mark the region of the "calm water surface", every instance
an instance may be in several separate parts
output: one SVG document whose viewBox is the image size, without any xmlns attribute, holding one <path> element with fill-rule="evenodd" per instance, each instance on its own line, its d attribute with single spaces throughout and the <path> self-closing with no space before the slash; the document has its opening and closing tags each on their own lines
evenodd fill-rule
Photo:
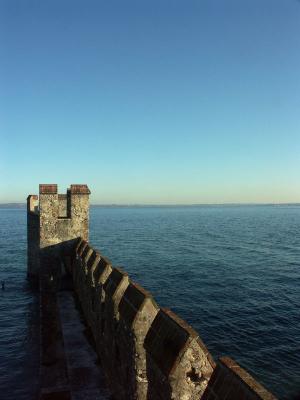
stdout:
<svg viewBox="0 0 300 400">
<path fill-rule="evenodd" d="M 300 391 L 300 312 L 300 206 L 198 206 L 194 207 L 95 207 L 91 209 L 90 243 L 113 261 L 113 265 L 125 268 L 132 278 L 150 290 L 159 304 L 170 308 L 187 321 L 197 330 L 214 357 L 228 354 L 248 370 L 281 399 L 294 399 Z M 32 399 L 37 389 L 38 329 L 37 299 L 30 291 L 25 281 L 26 269 L 26 210 L 14 210 L 0 209 L 0 279 L 6 281 L 6 290 L 0 292 L 0 386 L 5 399 Z"/>
</svg>

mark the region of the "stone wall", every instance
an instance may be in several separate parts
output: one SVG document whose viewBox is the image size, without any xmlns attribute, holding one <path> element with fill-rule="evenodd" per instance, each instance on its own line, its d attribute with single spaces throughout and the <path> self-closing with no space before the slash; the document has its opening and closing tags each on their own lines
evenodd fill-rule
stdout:
<svg viewBox="0 0 300 400">
<path fill-rule="evenodd" d="M 39 262 L 46 252 L 46 257 L 50 256 L 59 257 L 63 254 L 69 253 L 74 244 L 74 240 L 81 237 L 88 241 L 89 233 L 89 196 L 90 192 L 87 185 L 71 185 L 66 194 L 58 194 L 57 184 L 41 184 L 39 187 L 39 196 L 35 195 L 28 196 L 27 201 L 27 226 L 28 248 L 28 276 L 38 278 L 41 263 Z"/>
<path fill-rule="evenodd" d="M 109 260 L 89 245 L 89 190 L 87 185 L 72 185 L 65 195 L 59 195 L 55 184 L 41 184 L 39 196 L 31 195 L 27 198 L 28 266 L 28 276 L 39 277 L 41 296 L 41 337 L 42 345 L 41 358 L 43 387 L 49 386 L 49 367 L 53 369 L 63 387 L 67 378 L 65 371 L 63 342 L 58 317 L 56 293 L 61 287 L 66 288 L 69 280 L 63 273 L 64 268 L 72 278 L 74 288 L 95 344 L 95 348 L 113 398 L 117 400 L 236 400 L 276 400 L 272 395 L 231 359 L 223 358 L 215 362 L 199 336 L 189 325 L 168 309 L 160 308 L 151 295 L 139 285 L 131 280 L 126 272 L 113 266 Z M 53 362 L 57 359 L 61 367 L 56 372 Z"/>
<path fill-rule="evenodd" d="M 58 194 L 59 213 L 59 218 L 65 218 L 69 217 L 68 213 L 69 209 L 68 204 L 68 198 L 67 194 Z"/>
<path fill-rule="evenodd" d="M 216 368 L 215 368 L 206 391 L 201 400 L 216 400 L 229 399 L 233 400 L 237 399 L 258 400 L 276 400 L 274 396 L 261 385 L 246 371 L 238 365 L 235 361 L 228 357 L 221 357 Z"/>
<path fill-rule="evenodd" d="M 39 267 L 39 225 L 38 202 L 38 195 L 29 195 L 27 198 L 27 252 L 28 268 L 27 273 L 29 278 L 30 277 L 38 275 Z"/>
<path fill-rule="evenodd" d="M 90 247 L 87 241 L 81 238 L 76 244 L 72 257 L 65 259 L 66 266 L 73 279 L 75 291 L 79 299 L 85 319 L 91 331 L 95 343 L 95 347 L 109 387 L 114 399 L 119 400 L 164 400 L 168 399 L 185 400 L 220 400 L 224 399 L 275 400 L 275 397 L 260 385 L 245 371 L 229 358 L 222 358 L 215 362 L 199 336 L 189 325 L 168 309 L 160 308 L 150 294 L 139 285 L 131 281 L 126 272 L 112 266 L 111 262 L 98 251 Z"/>
<path fill-rule="evenodd" d="M 75 238 L 81 237 L 88 241 L 89 229 L 89 197 L 90 191 L 86 185 L 71 185 L 67 192 L 66 196 L 62 197 L 58 194 L 57 185 L 42 184 L 40 187 L 39 204 L 40 226 L 40 248 L 42 248 L 62 243 Z"/>
</svg>

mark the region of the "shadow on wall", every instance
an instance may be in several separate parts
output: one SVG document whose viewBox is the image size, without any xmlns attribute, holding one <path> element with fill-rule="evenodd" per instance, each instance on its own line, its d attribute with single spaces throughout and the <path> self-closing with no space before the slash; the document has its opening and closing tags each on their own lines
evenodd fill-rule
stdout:
<svg viewBox="0 0 300 400">
<path fill-rule="evenodd" d="M 275 400 L 275 397 L 259 384 L 244 370 L 228 357 L 222 358 L 216 364 L 197 333 L 184 321 L 168 309 L 160 308 L 149 293 L 128 278 L 128 274 L 118 268 L 113 267 L 108 259 L 102 256 L 100 252 L 92 249 L 85 240 L 79 239 L 76 244 L 72 241 L 65 252 L 60 252 L 67 270 L 72 275 L 75 291 L 79 299 L 85 318 L 94 338 L 97 352 L 109 387 L 114 398 L 118 400 L 138 399 L 149 400 L 183 399 L 188 400 L 219 400 L 224 399 Z M 74 244 L 73 250 L 68 253 Z"/>
<path fill-rule="evenodd" d="M 39 283 L 41 291 L 55 292 L 73 287 L 72 286 L 71 274 L 69 273 L 70 267 L 73 261 L 74 253 L 74 248 L 79 239 L 77 238 L 46 247 L 39 250 L 40 269 L 39 272 Z"/>
</svg>

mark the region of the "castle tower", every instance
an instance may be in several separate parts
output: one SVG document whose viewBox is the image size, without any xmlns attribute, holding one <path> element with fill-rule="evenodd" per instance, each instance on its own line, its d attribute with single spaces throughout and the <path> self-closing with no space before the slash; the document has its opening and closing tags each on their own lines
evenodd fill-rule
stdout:
<svg viewBox="0 0 300 400">
<path fill-rule="evenodd" d="M 68 249 L 72 248 L 75 240 L 79 237 L 81 237 L 88 242 L 89 230 L 89 197 L 90 191 L 87 185 L 72 184 L 65 195 L 58 194 L 57 188 L 57 184 L 39 184 L 39 197 L 36 195 L 29 195 L 27 199 L 27 219 L 28 263 L 27 275 L 31 278 L 38 278 L 40 268 L 40 264 L 41 255 L 46 252 L 52 255 L 57 256 L 68 253 Z"/>
</svg>

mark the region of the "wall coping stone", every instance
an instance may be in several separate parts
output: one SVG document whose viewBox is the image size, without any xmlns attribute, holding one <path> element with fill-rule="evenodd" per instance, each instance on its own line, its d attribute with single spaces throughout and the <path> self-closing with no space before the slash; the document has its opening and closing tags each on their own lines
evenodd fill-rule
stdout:
<svg viewBox="0 0 300 400">
<path fill-rule="evenodd" d="M 188 341 L 192 338 L 198 336 L 197 334 L 189 325 L 170 310 L 165 308 L 161 308 L 155 318 L 151 326 L 145 339 L 145 349 L 159 367 L 166 377 L 168 377 L 177 365 L 179 356 L 185 348 Z"/>
<path fill-rule="evenodd" d="M 73 194 L 87 194 L 89 195 L 91 193 L 87 185 L 85 184 L 71 184 L 70 187 L 70 193 Z"/>
<path fill-rule="evenodd" d="M 138 284 L 131 281 L 130 282 L 124 293 L 119 305 L 119 310 L 121 318 L 125 321 L 128 326 L 132 327 L 139 311 L 142 309 L 146 301 L 150 300 L 154 307 L 158 310 L 159 308 L 153 298 L 151 294 Z"/>
<path fill-rule="evenodd" d="M 112 271 L 109 277 L 106 281 L 103 286 L 105 293 L 111 297 L 114 295 L 117 289 L 125 278 L 129 279 L 128 278 L 128 274 L 120 269 L 121 268 L 113 267 Z"/>
<path fill-rule="evenodd" d="M 276 400 L 276 397 L 274 396 L 258 382 L 245 370 L 237 364 L 234 360 L 229 357 L 221 357 L 219 360 L 220 364 L 226 368 L 231 371 L 260 399 L 265 400 Z"/>
<path fill-rule="evenodd" d="M 40 184 L 39 187 L 39 193 L 42 194 L 57 194 L 57 184 Z"/>
</svg>

